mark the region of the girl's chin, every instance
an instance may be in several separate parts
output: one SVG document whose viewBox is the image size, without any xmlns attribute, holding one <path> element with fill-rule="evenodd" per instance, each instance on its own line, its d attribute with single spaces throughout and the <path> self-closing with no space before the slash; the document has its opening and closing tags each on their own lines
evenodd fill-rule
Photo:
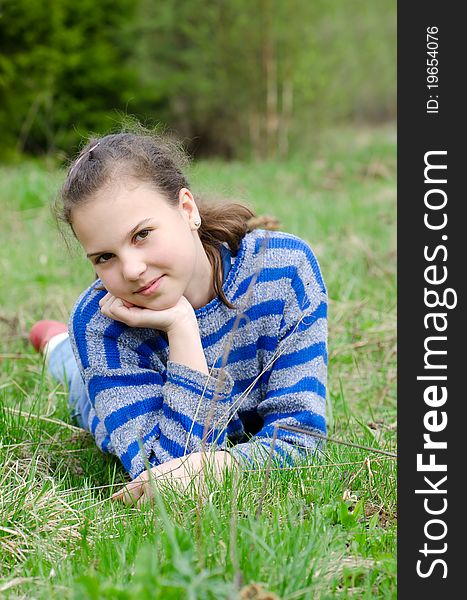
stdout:
<svg viewBox="0 0 467 600">
<path fill-rule="evenodd" d="M 154 299 L 149 299 L 145 302 L 137 302 L 139 304 L 133 303 L 133 305 L 150 310 L 159 311 L 168 309 L 173 307 L 177 303 L 178 299 L 173 300 L 172 302 L 170 298 L 152 298 Z"/>
</svg>

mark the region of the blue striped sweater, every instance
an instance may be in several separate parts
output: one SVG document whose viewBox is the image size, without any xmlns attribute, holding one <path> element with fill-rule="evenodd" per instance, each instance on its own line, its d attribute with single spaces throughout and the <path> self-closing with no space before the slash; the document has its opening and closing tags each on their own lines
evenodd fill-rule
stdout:
<svg viewBox="0 0 467 600">
<path fill-rule="evenodd" d="M 169 348 L 166 335 L 156 330 L 131 327 L 102 315 L 97 304 L 106 291 L 96 289 L 102 284 L 99 279 L 80 295 L 73 309 L 69 324 L 71 343 L 92 405 L 87 424 L 100 450 L 117 455 L 132 479 L 145 469 L 141 446 L 150 465 L 155 465 L 209 447 L 228 448 L 236 459 L 256 464 L 264 461 L 269 453 L 275 424 L 284 423 L 323 434 L 326 430 L 325 411 L 327 368 L 327 295 L 318 263 L 309 246 L 295 235 L 256 229 L 244 237 L 223 286 L 224 294 L 237 308 L 229 309 L 217 298 L 195 311 L 202 344 L 210 372 L 209 376 L 168 359 Z M 306 449 L 314 450 L 320 444 L 314 436 L 278 429 L 274 456 L 282 465 L 290 463 Z"/>
</svg>

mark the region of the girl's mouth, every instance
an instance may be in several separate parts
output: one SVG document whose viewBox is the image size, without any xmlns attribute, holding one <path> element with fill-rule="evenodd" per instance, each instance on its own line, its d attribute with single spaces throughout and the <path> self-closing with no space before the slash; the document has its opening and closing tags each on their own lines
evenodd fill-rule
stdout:
<svg viewBox="0 0 467 600">
<path fill-rule="evenodd" d="M 147 285 L 141 288 L 135 292 L 134 293 L 146 296 L 153 294 L 158 288 L 159 287 L 164 276 L 164 275 L 161 276 L 155 279 Z"/>
</svg>

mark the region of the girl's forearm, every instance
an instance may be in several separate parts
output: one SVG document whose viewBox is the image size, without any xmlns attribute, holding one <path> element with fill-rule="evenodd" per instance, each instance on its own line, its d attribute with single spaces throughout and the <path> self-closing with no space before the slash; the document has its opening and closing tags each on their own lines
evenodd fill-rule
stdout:
<svg viewBox="0 0 467 600">
<path fill-rule="evenodd" d="M 208 375 L 209 371 L 201 342 L 197 321 L 194 319 L 178 324 L 167 332 L 169 347 L 169 360 L 181 364 Z"/>
</svg>

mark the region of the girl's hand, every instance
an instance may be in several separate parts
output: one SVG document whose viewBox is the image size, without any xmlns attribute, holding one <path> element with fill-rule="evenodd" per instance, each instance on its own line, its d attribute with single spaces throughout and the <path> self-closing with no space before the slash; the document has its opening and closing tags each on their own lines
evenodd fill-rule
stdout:
<svg viewBox="0 0 467 600">
<path fill-rule="evenodd" d="M 232 465 L 234 461 L 229 453 L 224 451 L 219 451 L 209 452 L 199 452 L 169 461 L 150 469 L 155 484 L 170 483 L 179 486 L 184 490 L 193 482 L 199 494 L 201 487 L 206 469 L 216 477 L 219 477 L 225 467 Z M 112 500 L 121 501 L 128 505 L 135 505 L 139 508 L 143 504 L 151 500 L 153 496 L 153 487 L 149 479 L 149 471 L 144 472 L 111 496 Z"/>
<path fill-rule="evenodd" d="M 99 302 L 102 314 L 114 320 L 122 322 L 131 327 L 150 328 L 161 330 L 167 333 L 181 323 L 188 321 L 192 322 L 195 317 L 193 308 L 187 299 L 183 295 L 173 307 L 159 311 L 146 308 L 141 308 L 114 296 L 108 292 Z"/>
</svg>

